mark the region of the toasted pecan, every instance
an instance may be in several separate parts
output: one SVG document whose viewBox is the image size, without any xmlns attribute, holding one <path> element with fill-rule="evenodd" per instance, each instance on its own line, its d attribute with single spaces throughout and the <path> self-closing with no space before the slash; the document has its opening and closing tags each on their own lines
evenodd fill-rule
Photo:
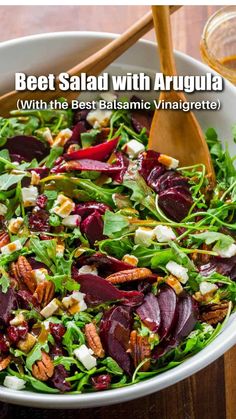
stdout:
<svg viewBox="0 0 236 419">
<path fill-rule="evenodd" d="M 0 371 L 2 371 L 7 368 L 11 361 L 11 357 L 10 355 L 0 360 Z"/>
<path fill-rule="evenodd" d="M 117 272 L 107 277 L 106 280 L 112 283 L 113 284 L 117 284 L 138 280 L 142 280 L 153 276 L 152 271 L 146 268 L 133 268 L 135 269 L 122 270 L 124 271 Z"/>
<path fill-rule="evenodd" d="M 146 371 L 149 369 L 150 365 L 151 348 L 147 338 L 139 335 L 138 334 L 136 330 L 133 330 L 130 335 L 129 350 L 128 350 L 133 358 L 135 369 L 143 360 L 147 359 L 147 360 L 142 366 L 139 371 Z"/>
<path fill-rule="evenodd" d="M 10 242 L 10 238 L 7 232 L 1 231 L 0 234 L 0 248 L 1 248 L 6 245 Z"/>
<path fill-rule="evenodd" d="M 53 298 L 55 293 L 55 287 L 53 283 L 53 282 L 45 280 L 37 285 L 37 287 L 33 295 L 44 308 Z"/>
<path fill-rule="evenodd" d="M 102 358 L 106 355 L 105 354 L 100 338 L 98 334 L 95 325 L 92 323 L 90 323 L 85 325 L 85 334 L 87 342 L 89 347 L 93 350 L 94 354 L 100 358 Z"/>
<path fill-rule="evenodd" d="M 42 359 L 35 362 L 32 367 L 32 375 L 37 379 L 41 381 L 46 381 L 50 378 L 51 378 L 54 372 L 54 366 L 52 361 L 49 355 L 43 351 L 42 352 Z"/>
<path fill-rule="evenodd" d="M 220 322 L 226 317 L 229 307 L 229 302 L 223 302 L 220 304 L 215 304 L 207 305 L 204 309 L 200 316 L 200 319 L 205 322 L 210 323 L 208 324 L 214 325 Z"/>
<path fill-rule="evenodd" d="M 32 273 L 32 268 L 30 264 L 24 256 L 20 256 L 15 264 L 16 265 L 11 264 L 11 269 L 14 274 L 15 279 L 16 279 L 24 284 L 29 290 L 29 291 L 33 293 L 36 289 L 37 283 Z"/>
</svg>

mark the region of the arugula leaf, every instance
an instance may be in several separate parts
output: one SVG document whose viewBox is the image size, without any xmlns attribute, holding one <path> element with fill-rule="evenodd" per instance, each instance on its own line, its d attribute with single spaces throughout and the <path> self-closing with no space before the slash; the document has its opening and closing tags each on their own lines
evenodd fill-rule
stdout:
<svg viewBox="0 0 236 419">
<path fill-rule="evenodd" d="M 137 245 L 133 247 L 132 254 L 133 255 L 138 258 L 139 262 L 138 261 L 138 266 L 143 267 L 147 267 L 151 265 L 151 261 L 156 255 L 158 258 L 158 255 L 160 251 L 160 246 L 155 246 L 153 245 L 147 248 L 147 247 L 139 245 Z"/>
<path fill-rule="evenodd" d="M 49 154 L 46 159 L 45 162 L 45 166 L 50 169 L 54 166 L 54 164 L 58 157 L 62 155 L 64 149 L 62 148 L 64 147 L 52 147 Z"/>
<path fill-rule="evenodd" d="M 98 135 L 100 131 L 95 129 L 91 129 L 91 130 L 80 134 L 81 144 L 82 144 L 82 148 L 87 148 L 91 146 L 95 143 L 97 136 Z"/>
<path fill-rule="evenodd" d="M 3 293 L 6 293 L 10 285 L 10 280 L 8 274 L 5 272 L 3 272 L 1 277 L 0 278 L 0 285 Z"/>
<path fill-rule="evenodd" d="M 114 237 L 115 232 L 116 233 L 122 233 L 122 231 L 129 226 L 129 222 L 127 220 L 123 215 L 116 213 L 110 212 L 112 211 L 107 210 L 104 215 L 103 218 L 104 223 L 103 234 L 109 237 Z"/>
<path fill-rule="evenodd" d="M 73 291 L 77 291 L 81 288 L 80 287 L 79 283 L 78 283 L 67 275 L 56 275 L 54 276 L 48 276 L 48 279 L 54 283 L 56 292 L 60 292 L 62 295 L 66 293 L 66 291 L 72 292 Z"/>
<path fill-rule="evenodd" d="M 66 326 L 67 330 L 63 337 L 63 344 L 66 348 L 70 356 L 74 355 L 73 354 L 73 349 L 79 345 L 77 344 L 81 345 L 85 343 L 85 338 L 83 333 L 80 328 L 80 327 L 77 326 L 75 321 L 67 321 Z"/>
<path fill-rule="evenodd" d="M 29 245 L 29 249 L 30 249 L 34 252 L 36 256 L 36 260 L 41 262 L 45 264 L 53 273 L 56 273 L 56 241 L 55 239 L 51 240 L 40 241 L 38 237 L 31 237 Z"/>
<path fill-rule="evenodd" d="M 26 173 L 16 174 L 9 174 L 7 173 L 0 176 L 0 191 L 5 191 L 9 189 L 12 186 L 18 183 L 27 175 Z"/>
<path fill-rule="evenodd" d="M 216 232 L 208 231 L 203 233 L 195 234 L 191 234 L 188 236 L 198 241 L 202 241 L 208 245 L 213 244 L 211 243 L 217 242 L 216 246 L 220 249 L 225 249 L 229 247 L 230 245 L 234 243 L 234 239 L 230 236 L 222 233 Z"/>
<path fill-rule="evenodd" d="M 124 372 L 123 371 L 119 366 L 116 361 L 112 358 L 110 357 L 106 357 L 102 362 L 102 364 L 106 366 L 108 372 L 109 372 L 115 375 L 123 375 Z"/>
<path fill-rule="evenodd" d="M 124 237 L 113 239 L 108 239 L 104 240 L 99 243 L 99 251 L 103 253 L 103 252 L 107 253 L 111 256 L 113 256 L 121 260 L 123 256 L 130 253 L 133 247 L 133 243 L 132 242 L 128 236 L 122 236 Z"/>
</svg>

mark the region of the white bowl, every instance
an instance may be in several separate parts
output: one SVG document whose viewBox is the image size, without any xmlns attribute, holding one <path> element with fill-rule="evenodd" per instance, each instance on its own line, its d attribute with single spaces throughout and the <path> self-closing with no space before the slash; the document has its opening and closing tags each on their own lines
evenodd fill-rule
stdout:
<svg viewBox="0 0 236 419">
<path fill-rule="evenodd" d="M 177 367 L 140 383 L 123 388 L 87 394 L 75 395 L 53 395 L 23 391 L 13 391 L 0 385 L 0 401 L 30 406 L 49 408 L 85 408 L 112 404 L 127 401 L 153 393 L 171 385 L 195 373 L 215 360 L 236 343 L 236 318 L 234 313 L 230 318 L 222 333 L 206 348 Z M 0 94 L 14 87 L 14 73 L 21 71 L 31 74 L 46 74 L 50 72 L 55 73 L 66 70 L 104 45 L 115 37 L 115 35 L 103 33 L 83 32 L 67 32 L 65 33 L 55 33 L 32 36 L 5 42 L 0 44 Z M 220 100 L 222 105 L 221 110 L 217 111 L 201 111 L 196 114 L 203 128 L 214 127 L 223 139 L 229 140 L 230 149 L 232 153 L 236 151 L 231 134 L 232 125 L 236 122 L 235 108 L 236 98 L 236 88 L 226 81 L 224 92 L 216 93 L 195 93 L 189 96 L 189 100 Z M 140 41 L 121 57 L 109 69 L 110 74 L 124 73 L 131 71 L 153 73 L 158 70 L 159 66 L 156 51 L 156 47 L 152 42 Z M 186 55 L 176 52 L 176 57 L 178 73 L 187 75 L 191 74 L 200 75 L 210 71 L 208 67 Z M 147 95 L 144 97 L 153 97 L 153 94 Z M 67 62 L 66 69 L 63 65 Z"/>
</svg>

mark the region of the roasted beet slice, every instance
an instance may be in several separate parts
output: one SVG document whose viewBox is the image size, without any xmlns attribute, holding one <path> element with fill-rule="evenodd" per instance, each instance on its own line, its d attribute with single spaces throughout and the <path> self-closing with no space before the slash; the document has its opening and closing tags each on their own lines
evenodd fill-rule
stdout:
<svg viewBox="0 0 236 419">
<path fill-rule="evenodd" d="M 178 317 L 177 314 L 177 297 L 173 289 L 167 285 L 162 285 L 158 294 L 157 299 L 159 305 L 161 320 L 161 324 L 158 333 L 161 339 L 165 338 L 168 336 L 175 325 Z"/>
<path fill-rule="evenodd" d="M 158 159 L 160 155 L 161 154 L 152 150 L 149 150 L 142 153 L 141 154 L 138 160 L 139 168 L 139 172 L 144 178 L 146 180 L 151 171 L 156 167 L 163 166 L 162 164 L 158 162 Z"/>
<path fill-rule="evenodd" d="M 162 166 L 158 168 L 154 168 L 150 174 L 147 181 L 148 185 L 154 189 L 157 193 L 164 191 L 173 187 L 180 186 L 184 188 L 182 189 L 189 191 L 188 186 L 188 179 L 182 176 L 176 172 L 172 170 L 165 171 Z M 161 174 L 161 170 L 162 168 L 162 172 Z"/>
<path fill-rule="evenodd" d="M 11 155 L 16 155 L 20 156 L 21 160 L 27 161 L 29 162 L 35 158 L 40 161 L 48 155 L 49 149 L 47 145 L 36 138 L 32 136 L 19 135 L 19 136 L 10 137 L 4 145 L 4 149 L 7 149 Z"/>
<path fill-rule="evenodd" d="M 159 195 L 158 202 L 160 207 L 163 211 L 168 216 L 172 219 L 179 222 L 187 216 L 190 209 L 193 203 L 192 195 L 186 190 L 181 187 L 173 187 L 169 189 L 162 191 Z"/>
<path fill-rule="evenodd" d="M 155 167 L 154 167 L 151 171 L 147 177 L 147 184 L 157 192 L 159 192 L 159 183 L 160 185 L 159 179 L 162 175 L 166 173 L 166 169 L 163 165 L 159 165 Z"/>
<path fill-rule="evenodd" d="M 120 300 L 126 305 L 135 306 L 141 304 L 143 297 L 143 293 L 136 291 L 122 291 L 120 290 L 100 276 L 89 274 L 78 274 L 73 270 L 72 274 L 74 279 L 80 284 L 80 288 L 81 292 L 85 293 L 87 302 L 91 304 L 99 304 L 103 302 L 111 301 Z"/>
<path fill-rule="evenodd" d="M 100 253 L 96 253 L 91 256 L 81 256 L 78 260 L 78 262 L 80 267 L 86 264 L 90 265 L 94 264 L 102 274 L 100 275 L 105 277 L 113 273 L 129 269 L 133 269 L 135 267 L 134 266 L 128 263 L 121 261 L 120 260 L 110 256 L 106 256 L 105 254 Z"/>
<path fill-rule="evenodd" d="M 80 150 L 65 154 L 64 157 L 65 160 L 79 160 L 84 159 L 97 160 L 101 162 L 103 162 L 107 160 L 112 153 L 116 148 L 119 140 L 118 136 L 117 138 L 114 139 L 98 145 L 89 147 L 85 149 L 80 149 Z"/>
<path fill-rule="evenodd" d="M 112 175 L 120 172 L 122 168 L 118 165 L 114 164 L 113 165 L 93 159 L 82 159 L 80 160 L 72 160 L 65 163 L 59 163 L 61 164 L 55 166 L 51 171 L 53 173 L 61 173 L 75 171 L 97 171 L 102 173 L 106 173 L 108 175 Z"/>
<path fill-rule="evenodd" d="M 114 182 L 121 183 L 123 182 L 123 179 L 125 174 L 128 169 L 129 164 L 129 160 L 125 155 L 124 153 L 120 152 L 116 152 L 115 154 L 116 158 L 116 162 L 115 164 L 120 167 L 120 170 L 111 174 L 111 176 Z"/>
<path fill-rule="evenodd" d="M 150 129 L 153 116 L 153 114 L 147 112 L 133 111 L 131 114 L 131 120 L 133 127 L 136 132 L 140 133 L 143 128 L 146 128 L 146 133 L 148 137 L 149 135 Z"/>
<path fill-rule="evenodd" d="M 199 266 L 199 270 L 202 276 L 208 276 L 213 273 L 216 272 L 220 273 L 221 275 L 228 276 L 233 280 L 235 280 L 236 278 L 236 256 L 232 256 L 234 257 L 228 258 L 213 257 L 209 262 L 209 263 Z"/>
<path fill-rule="evenodd" d="M 72 132 L 72 136 L 70 138 L 67 142 L 65 146 L 66 151 L 68 149 L 70 145 L 75 144 L 81 144 L 80 136 L 82 132 L 83 133 L 87 131 L 86 126 L 86 125 L 85 121 L 79 121 L 73 128 Z"/>
<path fill-rule="evenodd" d="M 197 305 L 190 294 L 184 293 L 179 296 L 177 305 L 178 319 L 175 328 L 172 333 L 172 339 L 177 342 L 179 342 L 189 334 L 193 329 L 197 321 L 197 317 L 198 313 Z"/>
<path fill-rule="evenodd" d="M 97 201 L 89 201 L 91 202 L 81 203 L 80 203 L 76 205 L 74 213 L 80 215 L 80 216 L 82 220 L 86 217 L 90 215 L 95 211 L 97 211 L 101 214 L 103 215 L 104 214 L 106 210 L 108 210 L 112 211 L 111 207 L 105 204 L 96 202 Z"/>
<path fill-rule="evenodd" d="M 25 290 L 21 290 L 17 292 L 17 301 L 20 308 L 24 309 L 29 310 L 33 308 L 40 311 L 41 309 L 37 299 L 29 292 Z"/>
<path fill-rule="evenodd" d="M 54 373 L 50 381 L 54 387 L 64 393 L 64 392 L 71 391 L 71 386 L 69 382 L 65 381 L 65 377 L 66 379 L 69 375 L 64 366 L 62 365 L 57 365 L 56 367 L 55 365 Z"/>
<path fill-rule="evenodd" d="M 96 210 L 94 212 L 83 220 L 80 226 L 82 234 L 86 235 L 89 241 L 92 245 L 97 241 L 99 241 L 105 238 L 103 234 L 103 221 L 100 213 Z"/>
<path fill-rule="evenodd" d="M 17 299 L 15 291 L 11 288 L 8 288 L 7 292 L 5 293 L 4 294 L 2 290 L 0 290 L 0 322 L 2 325 L 6 325 L 9 321 L 11 317 L 12 311 L 16 309 L 17 307 Z"/>
<path fill-rule="evenodd" d="M 155 333 L 158 331 L 160 324 L 161 321 L 159 304 L 157 299 L 154 295 L 153 293 L 150 293 L 145 296 L 143 304 L 137 308 L 136 312 L 140 318 L 141 320 L 149 329 Z"/>
<path fill-rule="evenodd" d="M 112 309 L 105 313 L 101 321 L 100 328 L 100 336 L 105 350 L 118 364 L 127 374 L 131 375 L 133 368 L 131 358 L 127 352 L 132 323 L 132 317 L 129 309 L 119 306 Z"/>
</svg>

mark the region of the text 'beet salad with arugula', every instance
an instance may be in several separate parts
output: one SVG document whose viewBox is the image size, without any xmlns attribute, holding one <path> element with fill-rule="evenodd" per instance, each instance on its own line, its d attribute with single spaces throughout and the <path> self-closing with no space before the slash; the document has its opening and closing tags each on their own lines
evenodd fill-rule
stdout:
<svg viewBox="0 0 236 419">
<path fill-rule="evenodd" d="M 26 389 L 46 393 L 79 393 L 118 388 L 142 381 L 178 365 L 208 345 L 221 330 L 233 309 L 236 299 L 236 171 L 227 148 L 223 149 L 214 130 L 210 128 L 206 134 L 217 177 L 217 186 L 212 190 L 203 165 L 180 167 L 177 160 L 169 156 L 147 149 L 148 137 L 152 114 L 143 112 L 97 110 L 76 112 L 49 109 L 40 111 L 12 111 L 10 118 L 0 118 L 0 383 L 11 389 L 18 390 Z"/>
</svg>

